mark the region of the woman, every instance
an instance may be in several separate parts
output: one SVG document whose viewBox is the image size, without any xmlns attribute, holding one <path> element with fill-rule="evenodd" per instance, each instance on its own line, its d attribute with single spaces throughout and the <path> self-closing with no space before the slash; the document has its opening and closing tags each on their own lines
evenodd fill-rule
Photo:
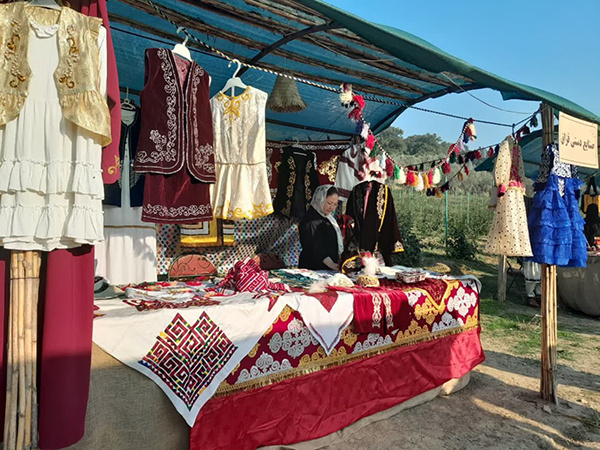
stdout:
<svg viewBox="0 0 600 450">
<path fill-rule="evenodd" d="M 338 270 L 339 257 L 344 248 L 340 229 L 333 214 L 338 204 L 338 190 L 331 185 L 323 185 L 316 188 L 310 207 L 304 216 L 300 224 L 300 240 L 302 247 L 298 267 L 316 270 Z"/>
<path fill-rule="evenodd" d="M 600 238 L 600 222 L 599 209 L 597 204 L 590 204 L 586 211 L 586 216 L 584 229 L 584 233 L 587 241 L 590 247 L 594 246 L 596 237 Z"/>
</svg>

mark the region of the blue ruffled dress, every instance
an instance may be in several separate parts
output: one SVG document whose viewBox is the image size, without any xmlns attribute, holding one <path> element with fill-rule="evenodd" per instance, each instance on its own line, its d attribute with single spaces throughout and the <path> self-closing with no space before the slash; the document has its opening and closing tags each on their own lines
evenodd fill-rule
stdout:
<svg viewBox="0 0 600 450">
<path fill-rule="evenodd" d="M 528 220 L 530 236 L 533 254 L 533 261 L 542 264 L 547 264 L 568 267 L 585 267 L 587 263 L 587 245 L 583 231 L 584 225 L 584 220 L 579 211 L 578 199 L 582 182 L 577 177 L 577 170 L 575 166 L 560 162 L 558 155 L 558 145 L 550 144 L 543 151 L 539 177 L 535 185 L 535 194 Z"/>
</svg>

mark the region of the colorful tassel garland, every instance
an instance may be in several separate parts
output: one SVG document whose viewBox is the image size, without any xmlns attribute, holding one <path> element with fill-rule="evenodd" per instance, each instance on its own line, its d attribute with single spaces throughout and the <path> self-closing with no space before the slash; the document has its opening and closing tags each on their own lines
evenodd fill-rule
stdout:
<svg viewBox="0 0 600 450">
<path fill-rule="evenodd" d="M 474 153 L 475 159 L 480 160 L 482 158 L 482 154 L 480 150 L 476 150 Z"/>
<path fill-rule="evenodd" d="M 355 129 L 355 134 L 359 135 L 361 134 L 364 127 L 364 120 L 361 118 L 357 121 Z"/>
<path fill-rule="evenodd" d="M 471 160 L 469 161 L 468 161 L 465 167 L 470 171 L 473 171 L 474 167 L 474 166 Z M 469 175 L 468 171 L 467 174 L 468 175 Z"/>
<path fill-rule="evenodd" d="M 431 188 L 427 188 L 426 192 L 426 196 L 429 197 L 433 196 L 434 194 L 433 195 L 433 190 Z"/>
<path fill-rule="evenodd" d="M 434 183 L 434 170 L 430 170 L 427 175 L 429 184 L 431 187 Z"/>
<path fill-rule="evenodd" d="M 360 108 L 356 107 L 351 110 L 351 111 L 348 115 L 348 117 L 350 120 L 357 121 L 361 118 L 362 114 L 362 110 Z"/>
<path fill-rule="evenodd" d="M 406 185 L 411 186 L 415 186 L 415 173 L 409 170 L 407 173 L 406 178 Z"/>
<path fill-rule="evenodd" d="M 468 166 L 468 164 L 464 166 L 464 171 L 467 176 L 470 174 L 470 170 Z"/>
<path fill-rule="evenodd" d="M 456 163 L 457 159 L 457 157 L 456 153 L 452 153 L 450 156 L 449 161 L 451 164 Z"/>
<path fill-rule="evenodd" d="M 451 171 L 451 166 L 449 162 L 445 162 L 442 166 L 442 172 L 445 174 L 449 174 Z"/>
<path fill-rule="evenodd" d="M 394 165 L 393 172 L 393 176 L 395 181 L 398 181 L 400 178 L 400 168 L 396 165 Z"/>
</svg>

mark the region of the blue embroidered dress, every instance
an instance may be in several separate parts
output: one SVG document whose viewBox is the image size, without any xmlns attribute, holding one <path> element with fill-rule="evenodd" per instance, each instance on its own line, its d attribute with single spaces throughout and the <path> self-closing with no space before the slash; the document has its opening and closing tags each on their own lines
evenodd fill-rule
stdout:
<svg viewBox="0 0 600 450">
<path fill-rule="evenodd" d="M 585 267 L 587 259 L 587 247 L 583 231 L 584 223 L 583 217 L 579 214 L 578 200 L 580 192 L 581 182 L 577 177 L 577 168 L 572 165 L 560 162 L 557 144 L 552 143 L 543 150 L 539 176 L 535 184 L 535 194 L 531 211 L 529 217 L 530 238 L 535 262 L 570 267 Z"/>
</svg>

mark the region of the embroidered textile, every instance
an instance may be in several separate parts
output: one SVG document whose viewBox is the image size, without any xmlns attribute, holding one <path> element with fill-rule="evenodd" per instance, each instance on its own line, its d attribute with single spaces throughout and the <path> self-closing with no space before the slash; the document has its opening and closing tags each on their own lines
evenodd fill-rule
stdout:
<svg viewBox="0 0 600 450">
<path fill-rule="evenodd" d="M 105 146 L 111 142 L 110 114 L 104 93 L 99 89 L 101 85 L 101 70 L 97 49 L 97 44 L 101 30 L 105 37 L 106 32 L 101 26 L 102 20 L 84 15 L 66 7 L 61 8 L 60 12 L 43 8 L 27 7 L 23 1 L 0 5 L 0 43 L 7 43 L 3 53 L 5 63 L 0 68 L 0 103 L 4 106 L 0 111 L 0 125 L 4 125 L 15 119 L 21 113 L 31 88 L 31 79 L 37 76 L 27 61 L 31 61 L 29 40 L 31 27 L 47 27 L 54 24 L 56 51 L 58 51 L 57 63 L 46 68 L 56 67 L 54 74 L 55 87 L 63 115 L 66 119 L 90 133 L 98 144 Z"/>
<path fill-rule="evenodd" d="M 218 286 L 218 290 L 230 289 L 237 292 L 253 292 L 271 290 L 289 292 L 290 288 L 283 283 L 275 283 L 269 282 L 269 277 L 268 272 L 263 271 L 255 260 L 251 258 L 247 258 L 242 261 L 237 262 Z"/>
<path fill-rule="evenodd" d="M 387 186 L 375 181 L 366 181 L 355 186 L 348 200 L 346 214 L 353 218 L 355 226 L 349 243 L 341 260 L 346 261 L 361 251 L 373 252 L 378 251 L 384 258 L 386 265 L 391 265 L 391 254 L 404 251 L 403 249 L 394 206 L 393 198 Z"/>
<path fill-rule="evenodd" d="M 354 187 L 361 182 L 365 180 L 367 174 L 365 166 L 367 161 L 366 157 L 364 144 L 355 139 L 347 150 L 343 153 L 339 159 L 335 182 L 335 186 L 338 190 L 341 199 L 345 201 L 349 198 Z"/>
<path fill-rule="evenodd" d="M 180 229 L 180 241 L 181 247 L 192 247 L 190 248 L 205 247 L 235 246 L 234 223 L 213 218 L 213 220 L 194 225 L 182 225 Z"/>
<path fill-rule="evenodd" d="M 231 97 L 220 92 L 210 100 L 214 133 L 214 147 L 217 175 L 217 180 L 213 193 L 212 202 L 215 217 L 227 220 L 255 219 L 269 215 L 274 211 L 268 185 L 266 162 L 266 141 L 265 106 L 268 94 L 249 86 L 241 95 Z"/>
<path fill-rule="evenodd" d="M 317 171 L 317 161 L 314 153 L 300 148 L 292 147 L 287 147 L 282 151 L 281 164 L 278 169 L 279 173 L 279 184 L 276 197 L 274 201 L 274 209 L 276 213 L 279 213 L 287 217 L 293 217 L 302 218 L 309 207 L 315 191 L 319 185 L 319 181 Z"/>
</svg>

